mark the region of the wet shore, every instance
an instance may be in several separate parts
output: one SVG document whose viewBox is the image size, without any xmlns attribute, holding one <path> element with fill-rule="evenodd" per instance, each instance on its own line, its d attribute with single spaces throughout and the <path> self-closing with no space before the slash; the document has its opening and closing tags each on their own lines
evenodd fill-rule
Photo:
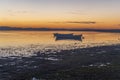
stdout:
<svg viewBox="0 0 120 80">
<path fill-rule="evenodd" d="M 29 57 L 11 56 L 13 57 L 4 57 L 0 58 L 0 80 L 34 80 L 32 79 L 41 80 L 119 80 L 120 78 L 120 45 L 113 45 L 111 46 L 105 46 L 88 48 L 78 49 L 67 50 L 63 50 L 59 52 L 55 53 L 51 53 L 47 54 L 39 52 L 36 52 L 37 55 Z"/>
</svg>

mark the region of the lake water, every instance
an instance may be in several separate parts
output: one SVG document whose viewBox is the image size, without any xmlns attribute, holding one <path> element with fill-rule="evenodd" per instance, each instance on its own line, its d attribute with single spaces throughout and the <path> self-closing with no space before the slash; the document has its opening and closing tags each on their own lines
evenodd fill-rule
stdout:
<svg viewBox="0 0 120 80">
<path fill-rule="evenodd" d="M 118 44 L 120 43 L 120 33 L 112 33 L 96 32 L 92 32 L 70 31 L 0 31 L 0 57 L 13 56 L 30 56 L 34 55 L 34 53 L 39 51 L 42 52 L 48 53 L 53 52 L 53 53 L 58 52 L 61 50 L 66 50 L 79 48 L 83 48 L 97 46 L 107 45 Z M 63 33 L 65 34 L 70 33 L 79 34 L 83 34 L 84 38 L 82 41 L 70 40 L 60 40 L 56 41 L 53 35 L 53 33 Z"/>
</svg>

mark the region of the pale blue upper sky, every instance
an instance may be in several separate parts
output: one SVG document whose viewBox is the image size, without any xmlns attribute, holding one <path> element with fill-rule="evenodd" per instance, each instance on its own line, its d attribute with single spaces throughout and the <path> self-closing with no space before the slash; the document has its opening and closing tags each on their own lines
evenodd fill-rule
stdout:
<svg viewBox="0 0 120 80">
<path fill-rule="evenodd" d="M 120 5 L 120 0 L 0 0 L 0 9 L 5 9 L 3 10 L 12 9 L 10 10 L 19 9 L 28 9 L 28 10 L 30 9 L 39 10 L 41 9 L 42 11 L 51 9 L 52 10 L 62 9 L 64 12 L 64 10 L 66 11 L 71 10 L 75 11 L 74 10 L 84 9 L 89 11 L 90 9 L 93 10 L 103 10 L 107 9 L 112 10 L 120 11 L 119 9 Z"/>
</svg>

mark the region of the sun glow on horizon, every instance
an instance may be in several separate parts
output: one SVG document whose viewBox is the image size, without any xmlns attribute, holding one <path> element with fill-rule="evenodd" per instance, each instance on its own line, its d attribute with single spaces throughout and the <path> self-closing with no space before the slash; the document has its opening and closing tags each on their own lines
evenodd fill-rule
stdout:
<svg viewBox="0 0 120 80">
<path fill-rule="evenodd" d="M 44 0 L 46 1 L 40 0 L 18 0 L 20 1 L 14 0 L 1 0 L 0 3 L 0 25 L 1 26 L 27 27 L 31 27 L 36 28 L 40 27 L 55 28 L 107 28 L 114 29 L 112 28 L 120 29 L 120 15 L 119 17 L 120 12 L 119 9 L 120 5 L 120 1 L 116 0 L 108 0 L 110 1 L 104 0 L 99 0 L 101 1 L 95 0 L 56 0 Z"/>
</svg>

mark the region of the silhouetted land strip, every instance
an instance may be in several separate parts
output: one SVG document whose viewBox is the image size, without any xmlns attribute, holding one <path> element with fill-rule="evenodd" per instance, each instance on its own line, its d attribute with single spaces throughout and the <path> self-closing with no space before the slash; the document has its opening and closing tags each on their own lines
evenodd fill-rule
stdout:
<svg viewBox="0 0 120 80">
<path fill-rule="evenodd" d="M 37 52 L 37 56 L 27 57 L 16 57 L 14 56 L 10 58 L 9 57 L 3 58 L 0 59 L 0 80 L 30 80 L 34 77 L 41 80 L 119 80 L 120 78 L 120 45 L 115 45 L 111 46 L 107 46 L 88 48 L 80 49 L 68 50 L 64 50 L 60 52 L 56 53 L 52 53 L 48 54 Z M 52 58 L 52 60 L 50 59 L 48 58 Z"/>
<path fill-rule="evenodd" d="M 76 29 L 72 29 L 60 28 L 26 28 L 12 27 L 4 26 L 0 26 L 0 31 L 90 31 L 103 32 L 112 32 L 119 33 L 120 31 L 120 29 L 88 29 L 90 28 L 82 29 L 78 29 L 80 28 Z"/>
</svg>

